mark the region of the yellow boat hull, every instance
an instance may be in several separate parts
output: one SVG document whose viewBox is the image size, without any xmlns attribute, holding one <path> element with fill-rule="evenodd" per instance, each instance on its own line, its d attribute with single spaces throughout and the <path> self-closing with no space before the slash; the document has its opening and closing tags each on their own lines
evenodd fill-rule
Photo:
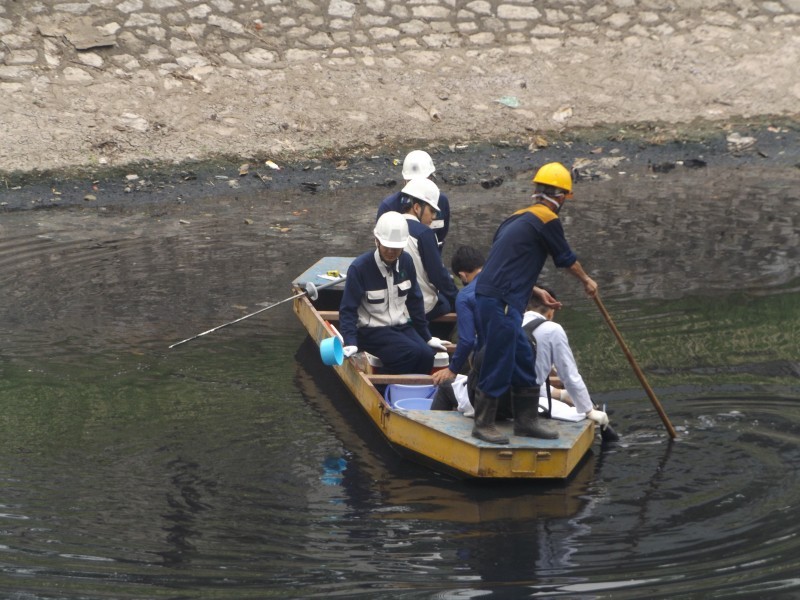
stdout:
<svg viewBox="0 0 800 600">
<path fill-rule="evenodd" d="M 586 420 L 576 423 L 552 420 L 551 424 L 560 432 L 557 440 L 546 440 L 513 436 L 512 423 L 500 422 L 497 426 L 511 438 L 508 445 L 492 445 L 471 436 L 473 421 L 454 411 L 406 410 L 390 406 L 375 385 L 391 382 L 414 384 L 430 383 L 429 376 L 392 376 L 371 374 L 367 365 L 351 358 L 332 368 L 388 442 L 399 451 L 436 470 L 467 478 L 496 479 L 567 479 L 592 447 L 595 432 L 593 422 Z M 316 344 L 333 335 L 322 314 L 304 294 L 293 301 L 294 311 Z M 318 264 L 306 273 L 325 273 Z M 302 291 L 303 278 L 295 281 L 297 291 Z M 328 311 L 324 314 L 330 318 L 333 313 Z M 313 283 L 324 283 L 324 279 Z"/>
</svg>

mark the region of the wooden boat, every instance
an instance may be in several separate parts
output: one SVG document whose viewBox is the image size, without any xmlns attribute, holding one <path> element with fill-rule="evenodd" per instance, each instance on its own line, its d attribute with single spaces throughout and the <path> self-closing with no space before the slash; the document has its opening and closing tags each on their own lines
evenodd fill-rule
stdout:
<svg viewBox="0 0 800 600">
<path fill-rule="evenodd" d="M 463 478 L 496 479 L 567 479 L 590 449 L 594 439 L 595 425 L 589 420 L 574 422 L 551 420 L 560 435 L 556 441 L 513 436 L 511 422 L 499 422 L 498 427 L 511 438 L 509 445 L 493 445 L 472 437 L 473 420 L 455 411 L 410 410 L 394 406 L 385 398 L 384 389 L 391 385 L 431 385 L 431 375 L 388 375 L 378 373 L 360 353 L 339 366 L 325 367 L 320 360 L 320 368 L 332 368 L 371 420 L 393 447 L 402 454 L 436 470 Z M 319 290 L 314 300 L 304 293 L 309 283 L 316 287 L 331 283 L 331 278 L 345 274 L 353 258 L 341 257 L 327 257 L 320 260 L 294 280 L 293 285 L 298 297 L 293 300 L 294 311 L 318 346 L 325 339 L 335 335 L 333 326 L 338 322 L 338 309 L 344 282 Z M 434 327 L 452 326 L 455 315 L 445 315 Z"/>
</svg>

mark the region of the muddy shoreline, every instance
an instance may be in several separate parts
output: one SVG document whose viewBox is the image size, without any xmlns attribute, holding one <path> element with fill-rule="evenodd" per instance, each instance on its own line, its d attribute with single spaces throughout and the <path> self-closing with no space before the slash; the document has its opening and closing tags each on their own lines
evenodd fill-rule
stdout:
<svg viewBox="0 0 800 600">
<path fill-rule="evenodd" d="M 546 162 L 557 160 L 571 167 L 579 180 L 603 177 L 635 168 L 646 168 L 655 174 L 683 168 L 705 168 L 762 165 L 766 168 L 800 168 L 800 119 L 782 116 L 766 116 L 744 120 L 671 125 L 636 123 L 537 134 L 531 138 L 478 143 L 460 141 L 418 144 L 400 143 L 379 148 L 358 148 L 335 154 L 290 157 L 284 162 L 273 161 L 269 156 L 218 156 L 211 160 L 174 163 L 145 161 L 119 166 L 100 166 L 48 171 L 0 173 L 0 212 L 78 207 L 132 207 L 157 203 L 183 203 L 197 198 L 232 197 L 274 191 L 298 190 L 310 194 L 335 189 L 370 187 L 393 189 L 402 183 L 399 163 L 408 150 L 421 147 L 430 152 L 436 164 L 439 182 L 444 188 L 480 183 L 486 190 L 500 186 L 511 174 L 532 170 Z"/>
</svg>

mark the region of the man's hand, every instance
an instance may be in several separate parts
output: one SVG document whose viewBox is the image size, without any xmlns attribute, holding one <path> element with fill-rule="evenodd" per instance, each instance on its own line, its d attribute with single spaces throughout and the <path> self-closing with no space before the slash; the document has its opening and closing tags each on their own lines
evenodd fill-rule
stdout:
<svg viewBox="0 0 800 600">
<path fill-rule="evenodd" d="M 592 278 L 588 277 L 583 283 L 585 292 L 591 297 L 593 297 L 597 294 L 598 286 L 596 282 Z"/>
<path fill-rule="evenodd" d="M 606 413 L 597 409 L 593 409 L 586 413 L 586 417 L 594 422 L 601 427 L 606 427 L 609 423 L 609 419 Z"/>
<path fill-rule="evenodd" d="M 443 343 L 439 338 L 435 337 L 431 337 L 427 342 L 429 346 L 436 350 L 443 351 L 447 352 L 447 349 Z"/>
<path fill-rule="evenodd" d="M 343 349 L 343 353 L 345 358 L 349 358 L 358 352 L 358 347 L 356 346 L 344 346 Z"/>
<path fill-rule="evenodd" d="M 597 294 L 598 286 L 594 280 L 586 274 L 579 261 L 575 261 L 571 266 L 567 268 L 567 271 L 582 282 L 586 293 L 591 297 L 593 297 Z"/>
<path fill-rule="evenodd" d="M 558 310 L 562 308 L 563 304 L 554 298 L 549 292 L 544 289 L 534 285 L 533 292 L 542 302 L 546 307 Z"/>
<path fill-rule="evenodd" d="M 433 373 L 432 378 L 434 385 L 440 385 L 445 382 L 453 380 L 456 378 L 457 374 L 452 371 L 448 368 L 445 368 Z"/>
</svg>

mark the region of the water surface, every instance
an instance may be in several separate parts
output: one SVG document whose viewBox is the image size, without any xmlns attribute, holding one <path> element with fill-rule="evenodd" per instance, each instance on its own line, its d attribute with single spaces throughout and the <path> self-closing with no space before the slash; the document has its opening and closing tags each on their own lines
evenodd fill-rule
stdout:
<svg viewBox="0 0 800 600">
<path fill-rule="evenodd" d="M 657 177 L 644 170 L 577 185 L 575 201 L 562 214 L 569 240 L 601 287 L 603 299 L 680 435 L 673 444 L 596 308 L 573 279 L 548 267 L 541 277 L 568 305 L 557 317 L 566 327 L 595 401 L 607 403 L 622 442 L 602 449 L 598 444 L 567 483 L 514 485 L 455 481 L 398 458 L 319 359 L 288 304 L 169 351 L 167 345 L 289 296 L 291 280 L 323 255 L 354 256 L 370 247 L 373 213 L 383 188 L 179 200 L 141 207 L 81 208 L 0 214 L 0 482 L 0 589 L 5 596 L 30 598 L 467 597 L 787 597 L 800 595 L 798 400 L 800 177 L 797 170 L 683 170 Z M 528 202 L 530 173 L 491 189 L 467 186 L 449 189 L 454 218 L 444 260 L 463 242 L 486 248 L 500 218 Z"/>
</svg>

